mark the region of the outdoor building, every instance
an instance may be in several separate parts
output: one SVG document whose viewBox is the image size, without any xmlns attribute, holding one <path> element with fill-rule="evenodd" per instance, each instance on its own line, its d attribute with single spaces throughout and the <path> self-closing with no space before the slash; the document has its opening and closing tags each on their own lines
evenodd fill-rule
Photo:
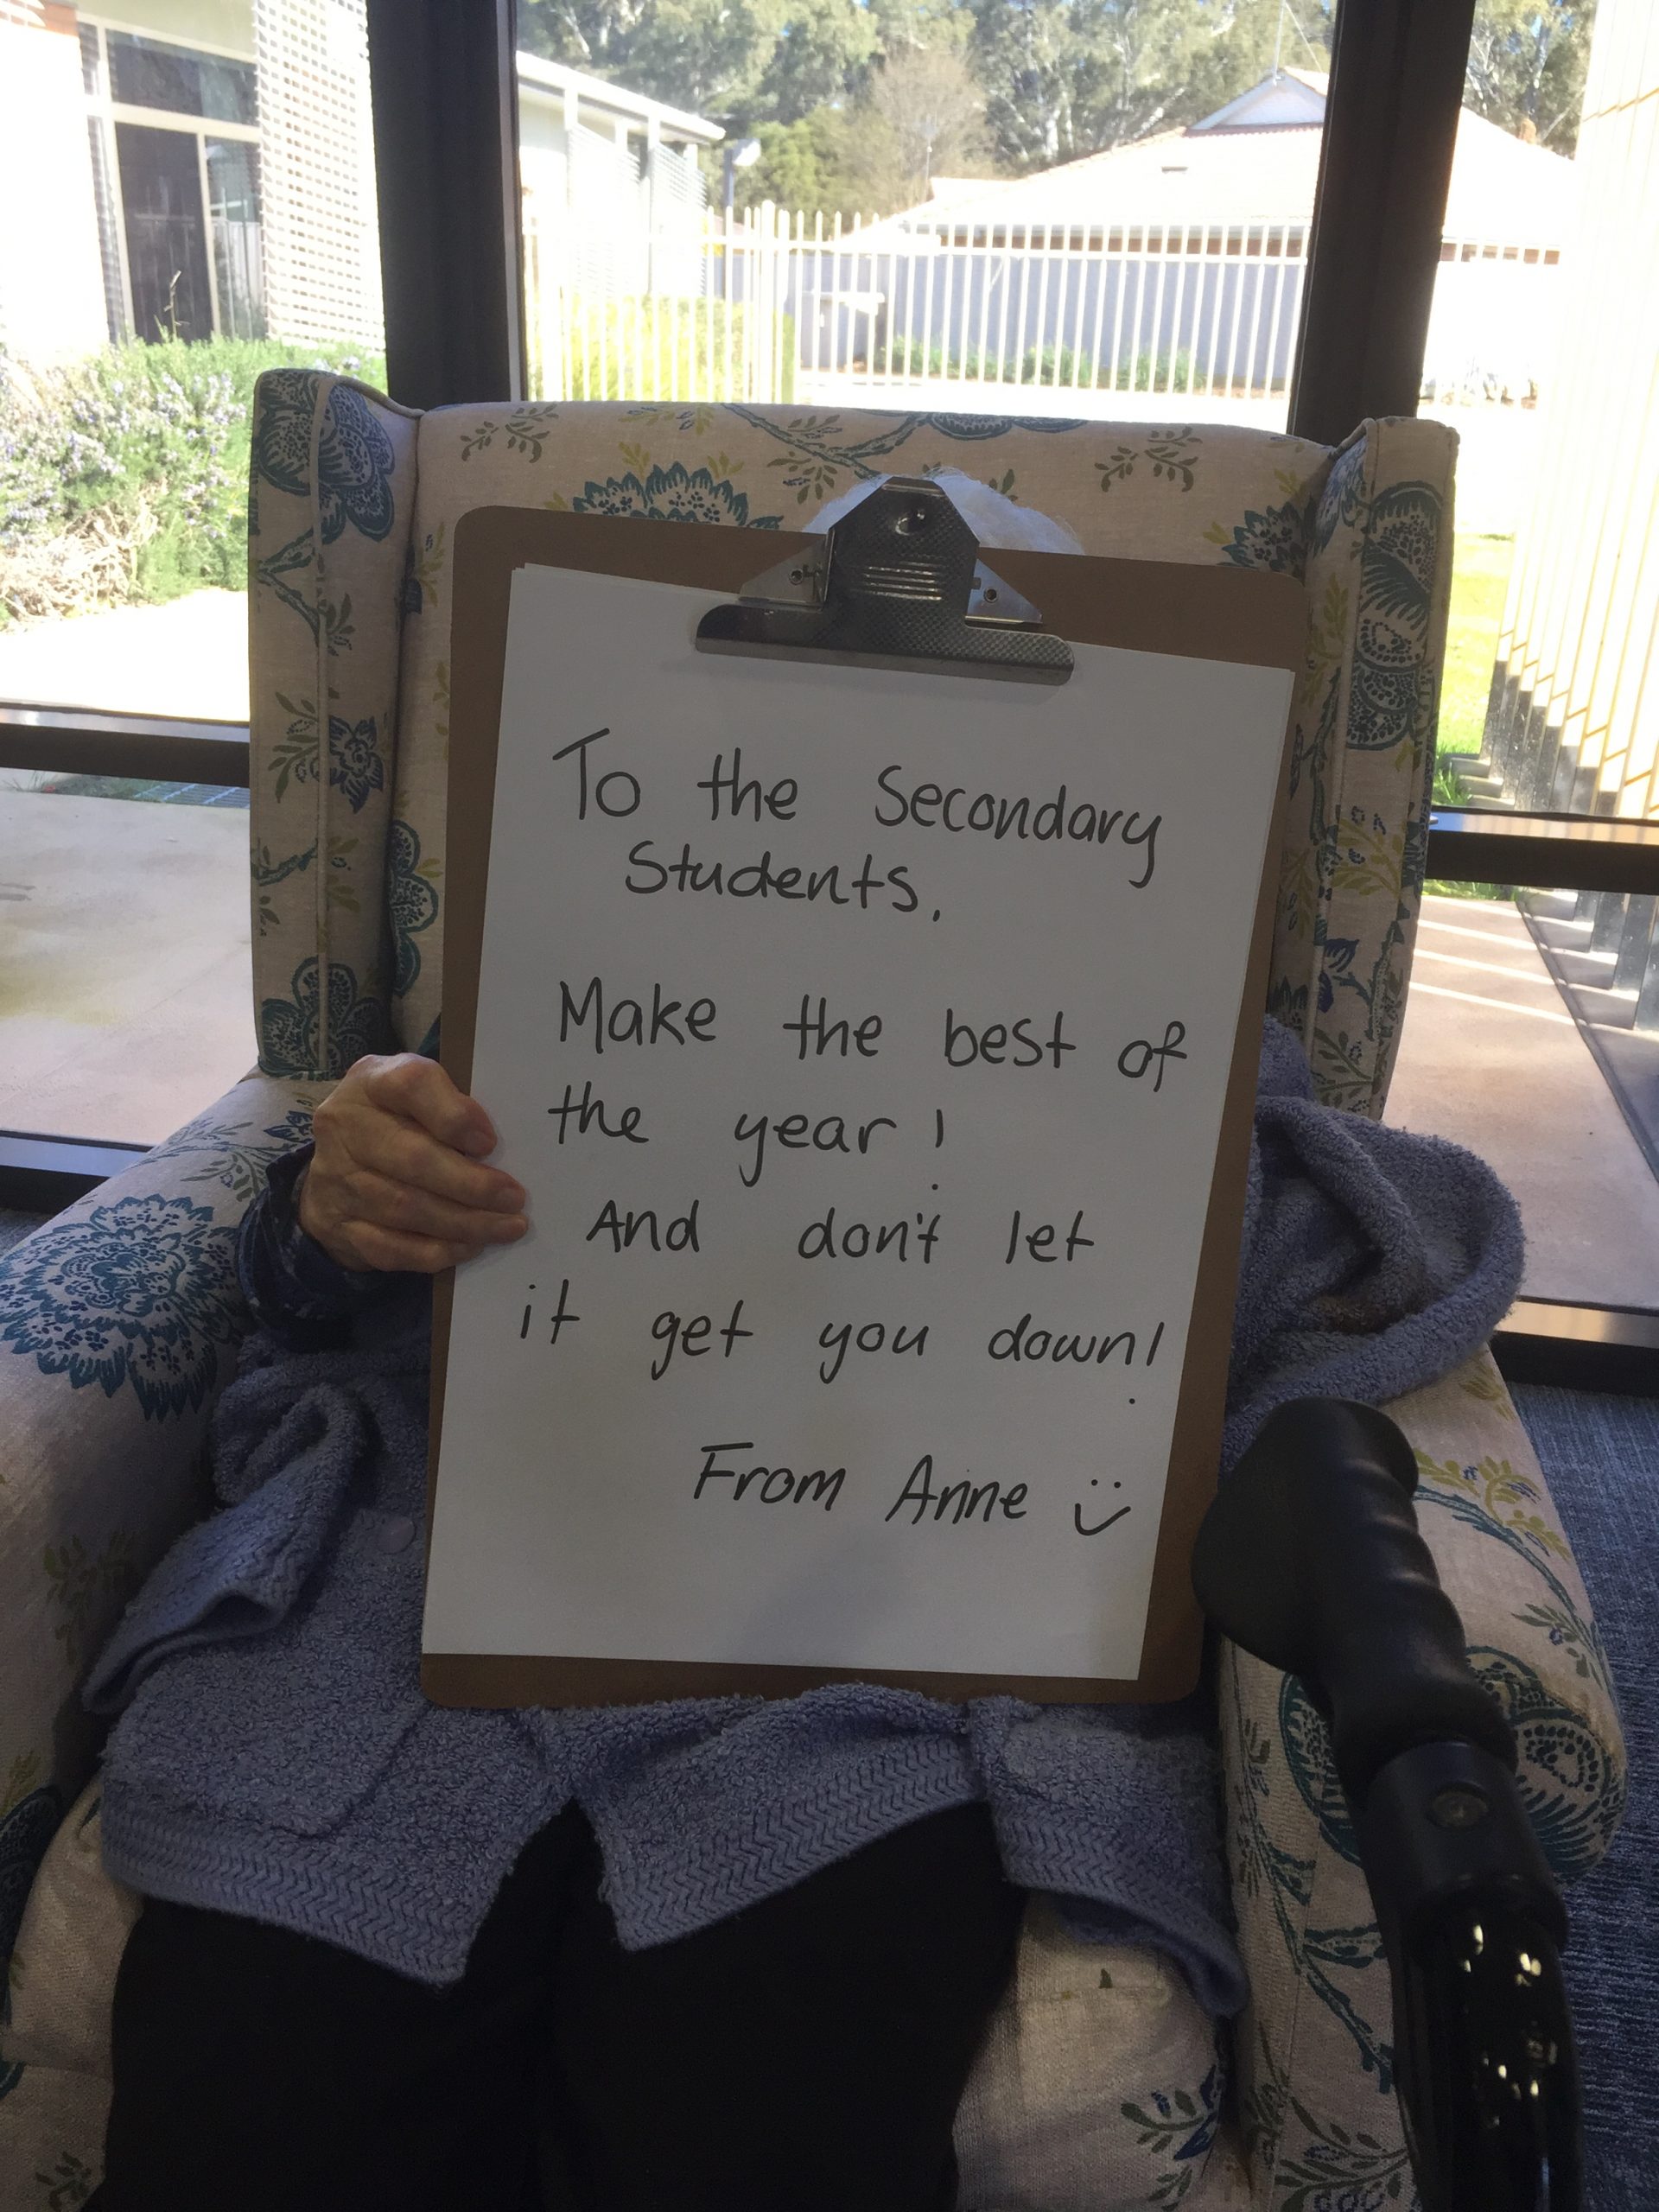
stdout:
<svg viewBox="0 0 1659 2212">
<path fill-rule="evenodd" d="M 934 179 L 931 198 L 866 236 L 930 238 L 958 251 L 957 285 L 944 352 L 972 351 L 987 290 L 998 283 L 1001 254 L 1063 255 L 1046 287 L 1027 287 L 1014 310 L 1025 346 L 1082 344 L 1094 348 L 1127 318 L 1139 352 L 1166 359 L 1190 353 L 1200 378 L 1225 374 L 1233 386 L 1256 392 L 1284 386 L 1294 348 L 1324 130 L 1326 79 L 1319 73 L 1281 69 L 1198 123 L 1016 179 Z M 1442 261 L 1457 268 L 1439 283 L 1425 363 L 1425 385 L 1525 400 L 1538 384 L 1562 243 L 1573 219 L 1576 177 L 1572 162 L 1506 132 L 1465 107 L 1461 115 L 1443 232 Z M 993 296 L 986 319 L 996 328 L 1000 305 Z"/>
<path fill-rule="evenodd" d="M 1244 420 L 1282 416 L 1300 313 L 1325 118 L 1325 79 L 1282 69 L 1195 124 L 1019 178 L 936 177 L 929 199 L 890 218 L 868 221 L 764 203 L 737 219 L 708 213 L 697 255 L 669 207 L 622 193 L 588 236 L 570 234 L 561 261 L 536 240 L 527 275 L 534 389 L 544 397 L 668 396 L 690 376 L 697 397 L 845 402 L 855 393 L 946 391 L 952 407 L 1001 406 L 1014 385 L 1027 412 L 1245 412 Z M 1560 248 L 1575 219 L 1577 172 L 1573 162 L 1465 109 L 1459 122 L 1424 372 L 1424 397 L 1445 403 L 1535 401 L 1558 321 Z M 1514 471 L 1497 459 L 1479 474 L 1497 481 Z"/>
<path fill-rule="evenodd" d="M 587 340 L 591 336 L 595 397 L 610 390 L 620 301 L 631 300 L 649 316 L 652 301 L 695 297 L 704 289 L 704 182 L 697 149 L 716 144 L 725 135 L 719 125 L 569 67 L 518 54 L 519 145 L 527 345 L 532 388 L 543 391 L 551 382 L 567 389 L 585 380 Z"/>
<path fill-rule="evenodd" d="M 41 0 L 5 0 L 0 10 L 0 189 L 8 206 L 30 207 L 29 222 L 6 224 L 0 248 L 0 344 L 35 365 L 73 359 L 131 336 L 266 338 L 354 343 L 372 353 L 381 346 L 380 281 L 363 0 L 112 0 L 90 10 Z M 705 194 L 696 150 L 721 138 L 719 126 L 568 67 L 518 56 L 526 251 L 556 233 L 572 239 L 579 283 L 590 291 L 648 291 L 689 280 L 652 256 L 650 239 L 677 234 L 694 248 Z"/>
<path fill-rule="evenodd" d="M 0 21 L 0 145 L 8 204 L 29 206 L 30 223 L 7 226 L 13 260 L 0 260 L 0 336 L 11 353 L 38 366 L 132 336 L 341 340 L 377 351 L 380 341 L 379 270 L 361 0 L 246 0 L 231 8 L 207 0 L 115 0 L 99 9 L 14 1 Z M 53 283 L 29 283 L 28 264 L 49 261 Z M 56 189 L 45 189 L 41 149 L 49 148 Z"/>
</svg>

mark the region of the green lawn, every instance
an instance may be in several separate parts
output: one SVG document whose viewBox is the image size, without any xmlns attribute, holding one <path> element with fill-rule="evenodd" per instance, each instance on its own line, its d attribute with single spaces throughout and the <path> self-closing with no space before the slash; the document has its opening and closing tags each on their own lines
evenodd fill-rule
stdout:
<svg viewBox="0 0 1659 2212">
<path fill-rule="evenodd" d="M 1512 537 L 1459 532 L 1455 544 L 1446 647 L 1438 732 L 1436 797 L 1443 804 L 1455 804 L 1469 796 L 1457 775 L 1456 756 L 1479 754 L 1515 541 Z M 1508 899 L 1514 895 L 1510 887 L 1432 880 L 1423 887 L 1427 893 L 1464 899 Z"/>
<path fill-rule="evenodd" d="M 1512 537 L 1459 533 L 1456 539 L 1446 660 L 1438 734 L 1439 754 L 1478 754 L 1515 542 Z"/>
</svg>

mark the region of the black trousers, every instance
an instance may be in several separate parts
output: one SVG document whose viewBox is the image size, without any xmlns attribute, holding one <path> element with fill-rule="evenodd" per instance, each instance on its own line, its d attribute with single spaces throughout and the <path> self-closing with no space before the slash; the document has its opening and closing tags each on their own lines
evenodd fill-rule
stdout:
<svg viewBox="0 0 1659 2212">
<path fill-rule="evenodd" d="M 1012 1967 L 1023 1894 L 1005 1882 L 985 1808 L 974 1805 L 923 1818 L 776 1897 L 683 1941 L 625 1954 L 599 1892 L 601 1859 L 587 1822 L 569 1810 L 531 1840 L 496 1899 L 460 1983 L 435 1991 L 324 1943 L 237 1917 L 150 1901 L 135 1927 L 117 1980 L 106 2177 L 87 2212 L 949 2212 L 957 2194 L 951 2124 L 979 2041 Z"/>
</svg>

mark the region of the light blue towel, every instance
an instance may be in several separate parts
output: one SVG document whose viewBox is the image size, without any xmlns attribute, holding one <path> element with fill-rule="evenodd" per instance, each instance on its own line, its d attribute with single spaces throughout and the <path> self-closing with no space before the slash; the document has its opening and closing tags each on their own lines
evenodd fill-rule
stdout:
<svg viewBox="0 0 1659 2212">
<path fill-rule="evenodd" d="M 224 1510 L 181 1540 L 141 1592 L 94 1669 L 86 1694 L 93 1711 L 120 1714 L 106 1753 L 102 1828 L 109 1871 L 138 1891 L 265 1920 L 327 1939 L 423 1980 L 454 1980 L 500 1881 L 529 1835 L 574 1797 L 593 1823 L 605 1858 L 605 1890 L 624 1945 L 640 1948 L 707 1926 L 925 1813 L 981 1798 L 989 1805 L 1010 1879 L 1057 1894 L 1085 1933 L 1158 1944 L 1179 1961 L 1207 2010 L 1236 2012 L 1246 1992 L 1230 1927 L 1219 1833 L 1217 1770 L 1202 1698 L 1161 1708 L 1038 1707 L 1000 1698 L 954 1707 L 895 1689 L 838 1685 L 780 1704 L 735 1698 L 576 1713 L 457 1713 L 428 1706 L 417 1688 L 427 1367 L 426 1300 L 406 1280 L 386 1278 L 385 1305 L 361 1319 L 356 1350 L 302 1352 L 272 1332 L 251 1339 L 215 1419 L 215 1479 Z M 1274 1404 L 1315 1392 L 1378 1401 L 1429 1382 L 1478 1350 L 1514 1295 L 1522 1251 L 1514 1205 L 1491 1172 L 1465 1152 L 1316 1107 L 1295 1041 L 1270 1024 L 1263 1051 L 1224 1457 L 1230 1465 Z M 244 1247 L 270 1227 L 255 1213 Z"/>
</svg>

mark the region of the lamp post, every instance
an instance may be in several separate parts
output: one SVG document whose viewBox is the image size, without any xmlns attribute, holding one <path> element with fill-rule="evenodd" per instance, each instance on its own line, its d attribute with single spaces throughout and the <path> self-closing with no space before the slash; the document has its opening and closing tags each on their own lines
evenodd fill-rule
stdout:
<svg viewBox="0 0 1659 2212">
<path fill-rule="evenodd" d="M 734 204 L 735 172 L 753 167 L 760 160 L 763 149 L 758 138 L 749 137 L 740 141 L 728 142 L 723 149 L 723 178 L 724 249 L 721 268 L 721 298 L 729 301 L 732 296 L 731 270 L 731 231 Z"/>
<path fill-rule="evenodd" d="M 752 168 L 760 160 L 763 149 L 758 138 L 750 137 L 737 142 L 728 142 L 724 149 L 723 169 L 723 205 L 728 219 L 734 212 L 735 176 L 737 170 Z"/>
</svg>

